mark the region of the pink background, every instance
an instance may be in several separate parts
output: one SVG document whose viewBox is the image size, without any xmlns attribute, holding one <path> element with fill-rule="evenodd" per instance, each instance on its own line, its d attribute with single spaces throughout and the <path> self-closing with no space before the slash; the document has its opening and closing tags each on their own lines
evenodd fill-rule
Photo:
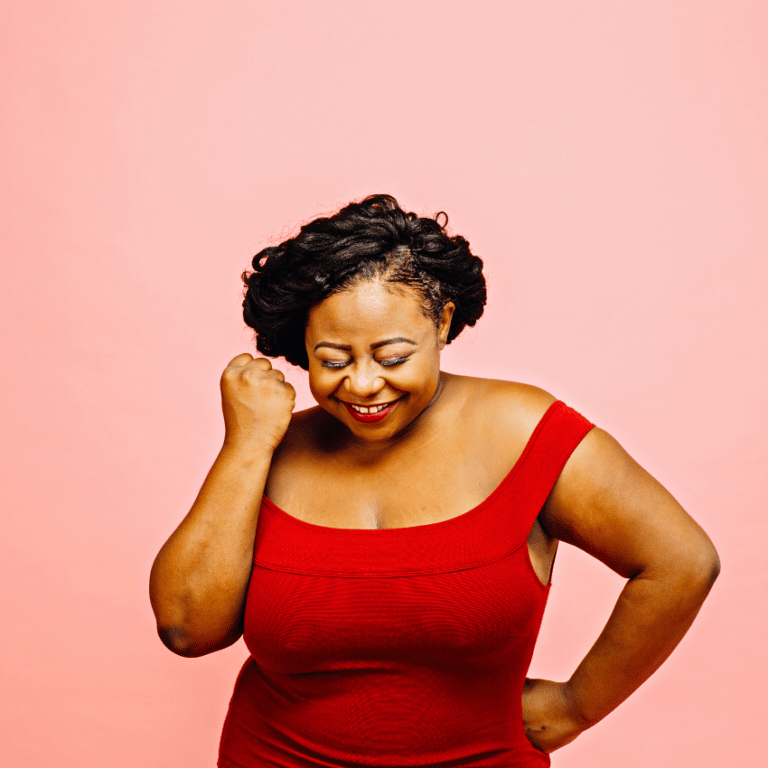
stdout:
<svg viewBox="0 0 768 768">
<path fill-rule="evenodd" d="M 722 577 L 679 651 L 623 707 L 552 759 L 557 768 L 764 765 L 766 585 L 766 275 L 768 11 L 761 0 L 614 2 L 276 2 L 236 0 L 223 3 L 29 0 L 4 4 L 2 50 L 3 342 L 3 519 L 0 743 L 8 766 L 211 767 L 243 644 L 195 661 L 174 657 L 157 640 L 146 591 L 152 557 L 191 504 L 222 437 L 217 380 L 229 358 L 253 347 L 241 321 L 239 276 L 253 253 L 306 219 L 373 192 L 391 192 L 417 213 L 444 210 L 486 262 L 491 295 L 485 318 L 445 352 L 444 367 L 450 371 L 528 381 L 548 389 L 608 430 L 676 495 L 712 536 L 724 561 Z M 581 553 L 562 548 L 555 570 L 555 586 L 532 673 L 565 678 L 594 640 L 622 584 L 619 578 Z M 304 377 L 292 369 L 302 407 L 311 404 Z"/>
</svg>

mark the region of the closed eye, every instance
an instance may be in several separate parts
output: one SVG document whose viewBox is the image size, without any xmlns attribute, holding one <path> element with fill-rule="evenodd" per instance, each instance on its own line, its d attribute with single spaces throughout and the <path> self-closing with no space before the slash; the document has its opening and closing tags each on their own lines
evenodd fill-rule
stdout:
<svg viewBox="0 0 768 768">
<path fill-rule="evenodd" d="M 405 355 L 395 358 L 391 358 L 378 361 L 380 365 L 387 367 L 391 367 L 402 364 L 409 359 L 410 355 Z M 321 366 L 324 367 L 334 369 L 340 369 L 349 365 L 350 361 L 329 361 L 325 360 L 321 362 Z"/>
<path fill-rule="evenodd" d="M 402 363 L 409 359 L 408 355 L 402 357 L 381 360 L 380 364 L 385 367 L 391 367 Z"/>
</svg>

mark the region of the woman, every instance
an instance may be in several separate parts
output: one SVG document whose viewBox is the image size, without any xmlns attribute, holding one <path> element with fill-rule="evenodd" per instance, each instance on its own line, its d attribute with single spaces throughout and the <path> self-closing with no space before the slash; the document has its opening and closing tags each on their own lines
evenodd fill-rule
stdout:
<svg viewBox="0 0 768 768">
<path fill-rule="evenodd" d="M 256 255 L 247 282 L 244 317 L 257 333 L 257 349 L 305 368 L 317 407 L 293 415 L 295 391 L 266 359 L 243 353 L 230 362 L 222 377 L 225 442 L 189 514 L 161 550 L 152 569 L 151 596 L 161 639 L 180 656 L 199 656 L 226 647 L 244 634 L 251 655 L 239 675 L 222 736 L 219 766 L 546 766 L 550 752 L 568 743 L 615 708 L 660 665 L 689 627 L 719 570 L 717 555 L 707 536 L 666 491 L 628 456 L 614 439 L 544 391 L 531 386 L 441 373 L 440 350 L 482 314 L 486 291 L 480 262 L 463 238 L 446 235 L 444 213 L 431 220 L 404 213 L 392 196 L 378 195 L 306 224 L 296 237 Z M 603 633 L 567 682 L 525 679 L 544 607 L 555 550 L 560 539 L 586 550 L 628 580 Z"/>
</svg>

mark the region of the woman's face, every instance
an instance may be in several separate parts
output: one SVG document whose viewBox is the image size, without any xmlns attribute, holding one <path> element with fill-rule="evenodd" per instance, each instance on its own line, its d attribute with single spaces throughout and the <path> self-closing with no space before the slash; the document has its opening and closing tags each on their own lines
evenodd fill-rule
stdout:
<svg viewBox="0 0 768 768">
<path fill-rule="evenodd" d="M 329 297 L 310 310 L 305 336 L 309 365 L 309 384 L 313 395 L 321 407 L 348 427 L 355 436 L 367 442 L 381 442 L 392 438 L 414 421 L 435 396 L 439 381 L 439 352 L 445 345 L 454 308 L 451 302 L 446 305 L 439 326 L 421 312 L 421 295 L 405 285 L 392 285 L 377 279 L 361 283 Z"/>
</svg>

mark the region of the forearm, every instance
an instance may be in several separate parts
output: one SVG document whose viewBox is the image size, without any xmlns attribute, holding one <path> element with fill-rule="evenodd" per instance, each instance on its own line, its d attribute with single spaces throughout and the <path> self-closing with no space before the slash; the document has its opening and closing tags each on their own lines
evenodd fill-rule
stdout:
<svg viewBox="0 0 768 768">
<path fill-rule="evenodd" d="M 190 511 L 159 552 L 150 574 L 150 596 L 161 638 L 170 649 L 182 655 L 202 655 L 231 644 L 241 633 L 242 612 L 252 564 L 253 548 L 260 504 L 272 456 L 267 451 L 249 452 L 225 446 L 218 455 Z"/>
<path fill-rule="evenodd" d="M 690 627 L 719 570 L 717 557 L 713 550 L 686 566 L 674 569 L 670 568 L 639 574 L 627 582 L 602 633 L 565 686 L 575 715 L 584 727 L 589 727 L 603 718 L 640 686 L 666 659 Z"/>
</svg>

